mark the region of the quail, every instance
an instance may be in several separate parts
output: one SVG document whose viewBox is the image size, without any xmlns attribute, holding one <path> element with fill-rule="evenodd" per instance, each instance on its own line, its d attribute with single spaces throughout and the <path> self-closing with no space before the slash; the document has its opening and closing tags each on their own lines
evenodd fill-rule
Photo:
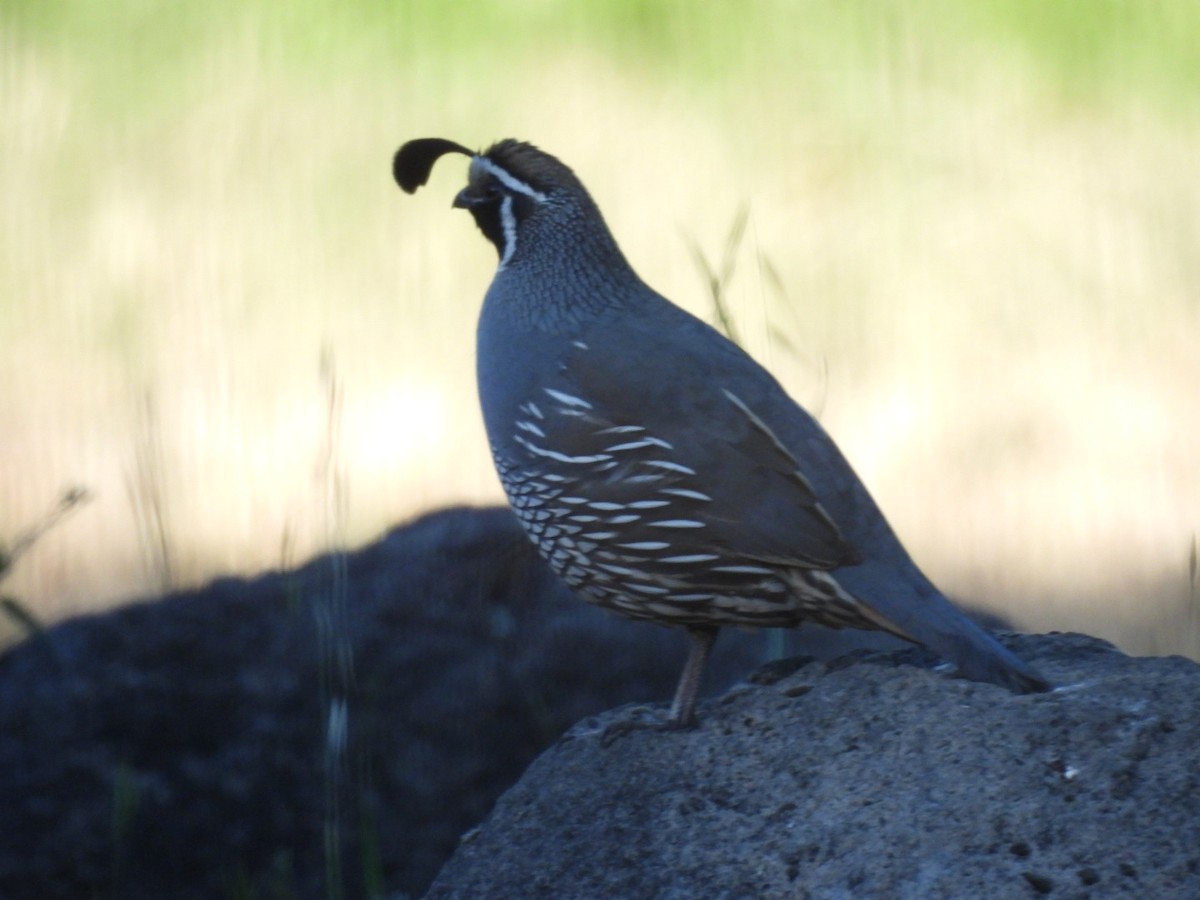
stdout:
<svg viewBox="0 0 1200 900">
<path fill-rule="evenodd" d="M 492 457 L 510 504 L 539 551 L 558 575 L 583 598 L 624 615 L 687 629 L 692 642 L 667 721 L 679 726 L 691 725 L 703 667 L 720 626 L 794 626 L 809 620 L 826 626 L 881 630 L 929 648 L 956 666 L 960 675 L 1026 693 L 1049 690 L 1047 681 L 964 615 L 916 567 L 855 472 L 823 428 L 749 355 L 710 326 L 656 293 L 631 269 L 588 191 L 568 166 L 529 143 L 507 138 L 478 153 L 451 140 L 428 138 L 406 142 L 393 157 L 393 177 L 408 194 L 425 184 L 437 159 L 450 152 L 470 157 L 468 181 L 452 204 L 468 211 L 500 257 L 477 327 L 478 389 Z"/>
</svg>

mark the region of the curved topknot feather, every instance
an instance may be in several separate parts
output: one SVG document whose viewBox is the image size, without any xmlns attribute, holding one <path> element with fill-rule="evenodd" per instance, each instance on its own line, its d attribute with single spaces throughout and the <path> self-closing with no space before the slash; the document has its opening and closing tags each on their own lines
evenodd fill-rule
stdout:
<svg viewBox="0 0 1200 900">
<path fill-rule="evenodd" d="M 406 192 L 412 194 L 419 187 L 426 184 L 434 164 L 440 157 L 448 153 L 455 152 L 471 157 L 475 155 L 473 151 L 462 145 L 446 139 L 436 138 L 413 139 L 402 145 L 396 153 L 393 160 L 393 176 L 398 185 Z"/>
</svg>

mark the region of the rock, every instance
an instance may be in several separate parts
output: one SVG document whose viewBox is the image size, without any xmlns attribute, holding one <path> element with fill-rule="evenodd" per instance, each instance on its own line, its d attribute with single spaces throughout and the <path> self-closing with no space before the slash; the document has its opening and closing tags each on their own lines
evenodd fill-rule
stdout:
<svg viewBox="0 0 1200 900">
<path fill-rule="evenodd" d="M 541 562 L 508 509 L 454 509 L 430 515 L 362 550 L 320 558 L 299 569 L 250 579 L 222 579 L 205 588 L 63 622 L 0 655 L 0 897 L 10 900 L 107 896 L 125 898 L 328 897 L 327 872 L 348 897 L 423 892 L 466 829 L 478 823 L 534 757 L 575 721 L 624 702 L 668 700 L 687 651 L 683 634 L 614 616 L 573 598 Z M 708 691 L 723 689 L 767 657 L 760 632 L 723 635 L 708 673 Z M 343 708 L 347 727 L 338 766 L 326 755 L 328 722 L 340 723 Z M 327 823 L 338 836 L 335 855 L 324 850 Z"/>
<path fill-rule="evenodd" d="M 583 722 L 542 755 L 500 800 L 485 825 L 467 835 L 426 896 L 433 898 L 844 898 L 1200 897 L 1200 665 L 1182 658 L 1129 658 L 1102 641 L 1077 634 L 1008 638 L 1005 643 L 1061 686 L 1051 694 L 1018 696 L 991 685 L 959 680 L 913 665 L 922 655 L 912 651 L 865 654 L 832 665 L 808 661 L 772 665 L 718 700 L 701 705 L 697 729 L 681 733 L 632 727 L 624 709 Z"/>
</svg>

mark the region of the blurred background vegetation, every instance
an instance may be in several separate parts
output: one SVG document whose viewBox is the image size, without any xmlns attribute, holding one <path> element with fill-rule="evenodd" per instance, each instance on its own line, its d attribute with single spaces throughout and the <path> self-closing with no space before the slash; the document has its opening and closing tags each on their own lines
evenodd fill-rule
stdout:
<svg viewBox="0 0 1200 900">
<path fill-rule="evenodd" d="M 506 135 L 532 140 L 569 162 L 592 190 L 635 267 L 664 294 L 708 317 L 711 299 L 693 253 L 735 265 L 725 293 L 744 341 L 827 424 L 927 571 L 953 595 L 1006 614 L 1024 629 L 1084 629 L 1138 653 L 1200 652 L 1195 553 L 1200 507 L 1200 5 L 1188 0 L 894 0 L 687 2 L 476 2 L 3 0 L 0 20 L 0 543 L 21 542 L 73 485 L 92 499 L 22 550 L 3 587 L 41 622 L 225 574 L 293 564 L 320 550 L 366 542 L 391 524 L 443 503 L 499 501 L 475 407 L 472 325 L 496 260 L 467 217 L 448 207 L 466 166 L 449 157 L 414 199 L 390 182 L 390 153 L 409 137 L 442 136 L 481 146 Z M 743 239 L 728 237 L 745 210 Z M 5 619 L 0 642 L 19 630 Z"/>
</svg>

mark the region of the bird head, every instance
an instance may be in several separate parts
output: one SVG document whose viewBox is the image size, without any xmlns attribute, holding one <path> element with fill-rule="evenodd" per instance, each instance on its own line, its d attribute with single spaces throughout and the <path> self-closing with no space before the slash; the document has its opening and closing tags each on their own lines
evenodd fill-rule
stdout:
<svg viewBox="0 0 1200 900">
<path fill-rule="evenodd" d="M 563 209 L 582 202 L 592 205 L 585 189 L 571 170 L 557 159 L 528 143 L 507 139 L 497 142 L 484 152 L 476 153 L 453 141 L 437 138 L 424 138 L 406 142 L 396 153 L 393 162 L 393 175 L 399 186 L 410 194 L 426 183 L 436 161 L 447 153 L 460 153 L 471 158 L 467 186 L 456 195 L 453 205 L 470 212 L 483 233 L 496 247 L 503 268 L 517 250 L 518 237 L 524 224 L 546 210 Z"/>
</svg>

